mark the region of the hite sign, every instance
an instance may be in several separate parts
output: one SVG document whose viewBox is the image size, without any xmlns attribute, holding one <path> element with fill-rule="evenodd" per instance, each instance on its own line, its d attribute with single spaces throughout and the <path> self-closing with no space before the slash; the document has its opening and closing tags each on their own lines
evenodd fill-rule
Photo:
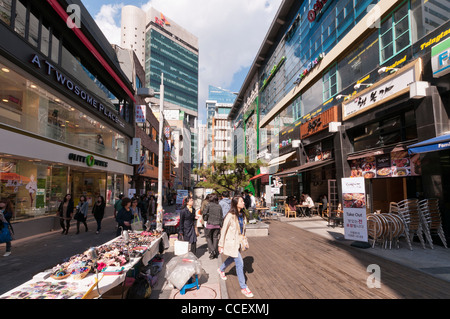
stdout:
<svg viewBox="0 0 450 319">
<path fill-rule="evenodd" d="M 70 153 L 68 157 L 70 161 L 71 160 L 79 162 L 86 163 L 87 166 L 91 167 L 95 165 L 96 166 L 104 167 L 108 167 L 108 162 L 97 160 L 95 159 L 93 155 L 90 155 L 84 156 L 72 153 Z"/>
<path fill-rule="evenodd" d="M 74 84 L 74 82 L 56 69 L 55 67 L 46 60 L 40 60 L 37 54 L 33 54 L 31 61 L 34 65 L 40 69 L 43 67 L 46 68 L 46 74 L 50 76 L 53 73 L 57 82 L 67 89 L 71 91 L 81 99 L 86 102 L 91 106 L 98 110 L 100 113 L 114 122 L 124 127 L 124 125 L 119 119 L 116 115 L 109 110 L 100 102 L 91 96 L 85 91 L 78 86 Z"/>
</svg>

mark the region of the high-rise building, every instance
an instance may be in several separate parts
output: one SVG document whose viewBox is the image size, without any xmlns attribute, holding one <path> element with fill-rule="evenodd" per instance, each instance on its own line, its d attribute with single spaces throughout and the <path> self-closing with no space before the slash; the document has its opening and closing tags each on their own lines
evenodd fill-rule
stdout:
<svg viewBox="0 0 450 319">
<path fill-rule="evenodd" d="M 206 159 L 205 163 L 211 163 L 214 161 L 223 161 L 223 158 L 232 155 L 231 148 L 231 138 L 232 132 L 231 127 L 231 123 L 228 119 L 228 115 L 230 112 L 236 97 L 234 93 L 224 89 L 209 85 L 208 100 L 206 101 L 207 115 L 207 154 L 209 155 Z"/>
<path fill-rule="evenodd" d="M 137 7 L 131 5 L 122 7 L 121 28 L 121 47 L 134 50 L 145 71 L 145 81 L 153 90 L 158 91 L 161 83 L 161 74 L 164 73 L 164 91 L 165 109 L 178 109 L 184 112 L 190 126 L 194 127 L 195 119 L 198 115 L 198 73 L 199 55 L 198 38 L 194 35 L 152 7 L 146 12 Z"/>
</svg>

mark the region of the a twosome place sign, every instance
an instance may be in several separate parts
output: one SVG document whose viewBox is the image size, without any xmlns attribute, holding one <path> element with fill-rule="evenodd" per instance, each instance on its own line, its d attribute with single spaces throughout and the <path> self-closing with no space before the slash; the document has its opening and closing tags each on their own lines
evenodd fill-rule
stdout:
<svg viewBox="0 0 450 319">
<path fill-rule="evenodd" d="M 96 160 L 93 155 L 90 155 L 84 156 L 72 153 L 70 153 L 68 157 L 70 161 L 71 160 L 79 162 L 86 163 L 87 166 L 91 167 L 95 165 L 96 166 L 104 167 L 108 167 L 108 162 L 104 161 Z"/>
</svg>

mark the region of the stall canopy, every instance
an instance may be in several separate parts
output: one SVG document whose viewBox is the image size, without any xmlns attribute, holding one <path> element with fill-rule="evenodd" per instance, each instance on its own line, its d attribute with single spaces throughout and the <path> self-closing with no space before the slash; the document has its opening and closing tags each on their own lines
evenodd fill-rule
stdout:
<svg viewBox="0 0 450 319">
<path fill-rule="evenodd" d="M 296 154 L 296 151 L 295 151 L 288 153 L 273 159 L 269 161 L 269 167 L 277 165 L 284 164 L 288 159 Z"/>
<path fill-rule="evenodd" d="M 409 154 L 420 153 L 425 153 L 430 152 L 450 149 L 450 134 L 445 134 L 447 135 L 444 135 L 429 139 L 412 145 L 408 146 L 408 150 Z"/>
<path fill-rule="evenodd" d="M 334 162 L 334 159 L 328 159 L 326 160 L 318 161 L 306 163 L 306 164 L 299 166 L 274 174 L 274 176 L 282 177 L 286 177 L 310 170 L 324 166 L 330 164 Z"/>
</svg>

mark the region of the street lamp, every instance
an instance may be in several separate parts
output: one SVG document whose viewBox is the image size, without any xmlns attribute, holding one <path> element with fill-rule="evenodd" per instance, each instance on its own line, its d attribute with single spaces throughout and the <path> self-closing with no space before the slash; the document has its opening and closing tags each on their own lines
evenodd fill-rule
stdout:
<svg viewBox="0 0 450 319">
<path fill-rule="evenodd" d="M 156 95 L 160 95 L 159 133 L 159 145 L 158 168 L 158 191 L 157 200 L 158 206 L 157 206 L 156 229 L 158 231 L 162 231 L 163 215 L 162 199 L 163 161 L 163 127 L 164 117 L 163 113 L 164 97 L 164 85 L 163 83 L 165 74 L 161 73 L 161 78 L 160 91 L 156 92 L 150 88 L 138 88 L 137 92 L 139 96 L 144 97 L 153 97 Z"/>
</svg>

